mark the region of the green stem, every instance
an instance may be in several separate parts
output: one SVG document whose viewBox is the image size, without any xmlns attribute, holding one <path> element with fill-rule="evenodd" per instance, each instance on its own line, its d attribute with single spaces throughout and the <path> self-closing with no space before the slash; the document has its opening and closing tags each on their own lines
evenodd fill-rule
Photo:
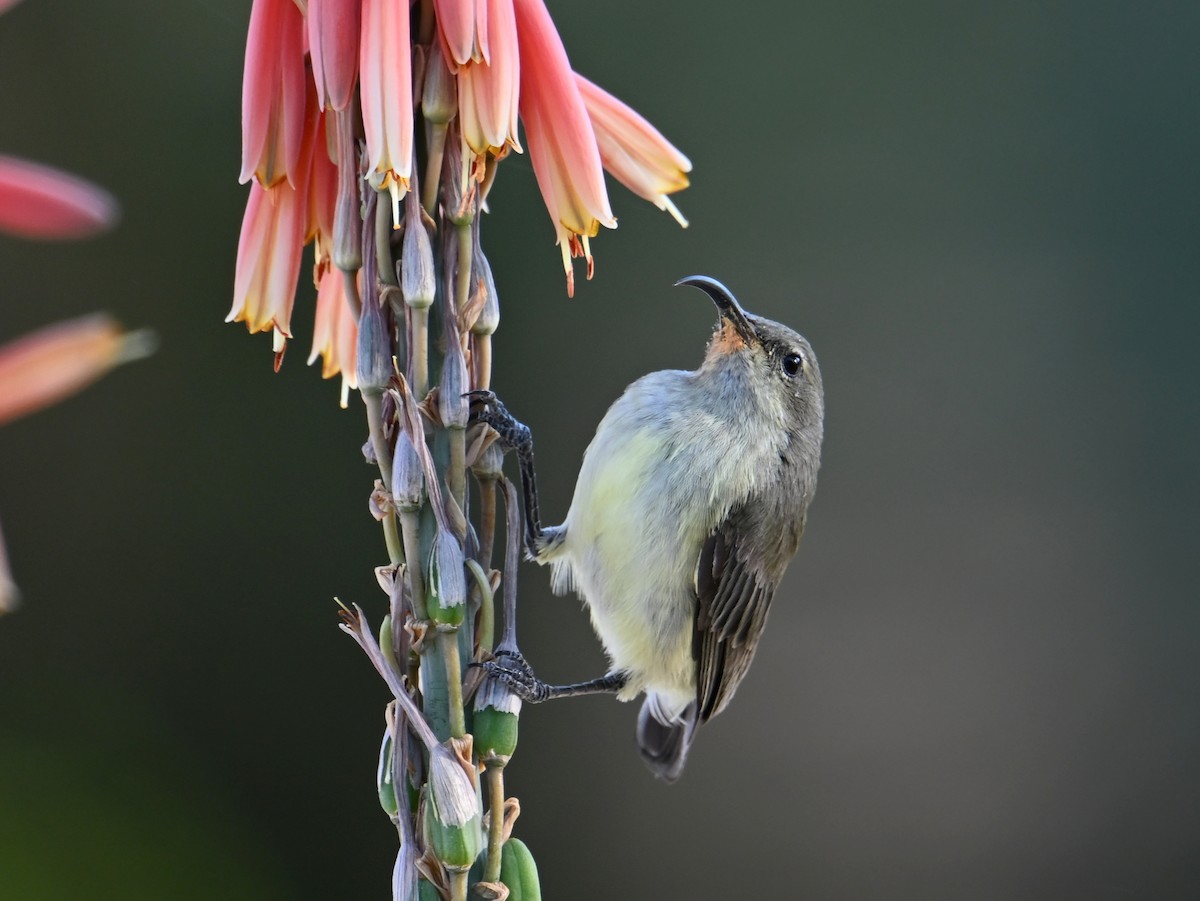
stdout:
<svg viewBox="0 0 1200 901">
<path fill-rule="evenodd" d="M 469 296 L 473 254 L 473 245 L 470 222 L 456 226 L 457 241 L 458 245 L 454 313 L 456 317 L 466 306 Z"/>
<path fill-rule="evenodd" d="M 414 617 L 417 621 L 424 621 L 427 617 L 424 579 L 421 564 L 419 510 L 402 510 L 399 515 L 403 540 L 404 555 L 408 563 L 406 569 L 408 578 Z"/>
<path fill-rule="evenodd" d="M 480 527 L 478 536 L 480 541 L 479 560 L 485 571 L 491 568 L 491 562 L 494 550 L 496 515 L 496 481 L 493 477 L 477 479 L 479 487 Z"/>
<path fill-rule="evenodd" d="M 363 392 L 362 397 L 366 408 L 371 444 L 376 456 L 376 460 L 384 483 L 384 488 L 390 491 L 392 476 L 392 468 L 391 454 L 388 448 L 384 430 L 382 407 L 382 394 L 373 392 Z"/>
<path fill-rule="evenodd" d="M 392 465 L 391 456 L 384 433 L 382 406 L 382 394 L 371 392 L 361 392 L 366 409 L 370 438 L 385 490 L 390 490 L 392 478 Z M 394 512 L 390 511 L 383 516 L 382 525 L 390 562 L 394 564 L 405 561 L 405 552 L 397 532 Z"/>
<path fill-rule="evenodd" d="M 395 270 L 391 247 L 391 237 L 393 230 L 393 215 L 389 191 L 383 191 L 376 206 L 374 235 L 377 261 L 376 268 L 379 281 L 386 285 L 399 286 Z"/>
<path fill-rule="evenodd" d="M 491 334 L 480 334 L 475 336 L 473 358 L 475 387 L 480 390 L 490 389 L 490 382 L 492 367 L 492 349 Z"/>
<path fill-rule="evenodd" d="M 457 504 L 459 509 L 466 512 L 466 505 L 465 500 L 466 486 L 465 443 L 466 432 L 465 428 L 447 428 L 449 443 L 449 460 L 447 474 L 447 486 L 453 499 Z"/>
<path fill-rule="evenodd" d="M 429 308 L 410 307 L 412 332 L 412 338 L 409 349 L 412 371 L 413 396 L 418 402 L 423 399 L 428 391 L 428 356 Z"/>
<path fill-rule="evenodd" d="M 448 684 L 448 706 L 450 734 L 454 738 L 461 738 L 466 734 L 465 715 L 463 705 L 461 663 L 458 644 L 457 628 L 439 633 L 439 642 L 442 649 Z"/>
<path fill-rule="evenodd" d="M 476 561 L 472 559 L 467 559 L 466 564 L 475 581 L 480 598 L 480 612 L 476 637 L 476 646 L 480 649 L 490 652 L 494 645 L 495 620 L 494 597 L 490 582 L 482 566 Z"/>
<path fill-rule="evenodd" d="M 436 215 L 437 201 L 440 177 L 443 164 L 448 127 L 446 123 L 431 123 L 429 129 L 428 156 L 422 190 L 422 206 L 431 215 Z"/>
<path fill-rule="evenodd" d="M 467 896 L 469 871 L 453 871 L 449 873 L 451 893 L 451 901 L 467 901 Z"/>
<path fill-rule="evenodd" d="M 344 270 L 342 272 L 346 299 L 355 319 L 357 320 L 361 317 L 362 303 L 357 281 L 356 272 Z"/>
<path fill-rule="evenodd" d="M 504 765 L 490 761 L 486 766 L 486 774 L 489 796 L 489 822 L 487 856 L 482 881 L 494 883 L 499 881 L 501 871 L 504 821 Z"/>
</svg>

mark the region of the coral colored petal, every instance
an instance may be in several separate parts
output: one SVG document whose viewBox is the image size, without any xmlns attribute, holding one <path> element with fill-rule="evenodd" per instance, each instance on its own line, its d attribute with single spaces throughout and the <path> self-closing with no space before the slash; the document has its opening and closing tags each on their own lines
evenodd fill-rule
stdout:
<svg viewBox="0 0 1200 901">
<path fill-rule="evenodd" d="M 254 333 L 274 328 L 286 337 L 290 337 L 290 317 L 297 285 L 307 223 L 306 197 L 284 183 L 267 190 L 255 183 L 251 189 L 243 222 L 236 263 L 234 299 L 226 321 L 245 321 L 249 332 Z"/>
<path fill-rule="evenodd" d="M 143 332 L 125 333 L 111 317 L 97 314 L 55 324 L 0 347 L 0 424 L 58 401 L 82 389 L 119 363 L 146 355 L 152 348 L 149 336 Z"/>
<path fill-rule="evenodd" d="M 314 77 L 321 106 L 338 110 L 344 109 L 351 100 L 358 73 L 361 20 L 361 0 L 308 0 L 307 23 L 309 45 Z"/>
<path fill-rule="evenodd" d="M 686 227 L 686 222 L 665 196 L 689 185 L 686 173 L 691 169 L 691 162 L 641 115 L 613 96 L 578 74 L 576 79 L 593 125 L 604 168 L 629 189 L 662 209 L 667 209 Z"/>
<path fill-rule="evenodd" d="M 364 129 L 370 169 L 374 172 L 378 189 L 392 188 L 394 201 L 406 191 L 411 174 L 414 114 L 413 107 L 408 4 L 391 0 L 364 0 L 360 54 L 360 88 Z"/>
<path fill-rule="evenodd" d="M 114 198 L 104 190 L 79 178 L 46 166 L 6 156 L 0 156 L 0 230 L 19 237 L 39 239 L 63 239 L 84 237 L 105 230 L 114 223 L 118 215 L 118 206 Z"/>
<path fill-rule="evenodd" d="M 488 33 L 491 52 L 490 63 L 473 63 L 462 67 L 459 72 L 460 122 L 464 139 L 475 153 L 498 152 L 507 146 L 521 151 L 517 135 L 517 116 L 520 86 L 520 62 L 515 18 L 511 0 L 489 0 Z"/>
<path fill-rule="evenodd" d="M 286 179 L 295 186 L 302 144 L 306 102 L 305 35 L 303 18 L 293 0 L 254 0 L 248 31 L 243 84 L 242 105 L 243 141 L 241 183 L 254 177 L 266 188 Z"/>
<path fill-rule="evenodd" d="M 21 0 L 0 0 L 0 14 L 6 11 L 17 4 Z"/>
<path fill-rule="evenodd" d="M 599 225 L 615 227 L 603 179 L 603 171 L 593 129 L 559 35 L 542 0 L 513 0 L 520 51 L 520 113 L 525 125 L 529 153 L 547 207 L 558 224 L 574 234 L 594 235 Z"/>
<path fill-rule="evenodd" d="M 487 0 L 435 0 L 435 10 L 442 42 L 453 69 L 471 62 L 484 62 L 490 59 L 487 26 L 488 18 Z"/>
<path fill-rule="evenodd" d="M 319 282 L 312 349 L 307 362 L 311 365 L 318 357 L 322 357 L 322 378 L 330 378 L 341 373 L 346 377 L 351 388 L 356 387 L 357 324 L 346 298 L 345 287 L 346 273 L 330 267 L 322 276 Z"/>
</svg>

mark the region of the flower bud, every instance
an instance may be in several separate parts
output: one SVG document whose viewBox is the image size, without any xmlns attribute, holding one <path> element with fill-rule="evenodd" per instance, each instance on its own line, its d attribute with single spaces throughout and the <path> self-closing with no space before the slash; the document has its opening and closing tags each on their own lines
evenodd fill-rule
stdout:
<svg viewBox="0 0 1200 901">
<path fill-rule="evenodd" d="M 420 458 L 407 429 L 399 426 L 396 431 L 396 443 L 393 457 L 392 478 L 392 489 L 395 506 L 402 511 L 414 511 L 419 509 L 424 499 L 424 473 Z"/>
<path fill-rule="evenodd" d="M 526 845 L 520 839 L 510 838 L 502 847 L 500 880 L 509 890 L 509 901 L 541 901 L 540 884 L 536 862 Z"/>
<path fill-rule="evenodd" d="M 464 620 L 467 600 L 466 579 L 464 571 L 465 561 L 461 545 L 448 528 L 439 528 L 431 549 L 429 571 L 428 606 L 428 618 L 439 625 L 458 627 Z"/>
<path fill-rule="evenodd" d="M 342 110 L 335 113 L 337 168 L 337 191 L 335 203 L 332 258 L 335 266 L 341 271 L 357 271 L 362 265 L 361 241 L 362 219 L 362 207 L 359 180 L 359 165 L 352 110 Z"/>
<path fill-rule="evenodd" d="M 473 726 L 474 746 L 481 761 L 505 765 L 515 751 L 518 735 L 518 721 L 522 701 L 495 678 L 486 678 L 477 692 L 474 704 Z"/>
<path fill-rule="evenodd" d="M 381 394 L 387 386 L 394 372 L 389 326 L 385 312 L 372 292 L 368 292 L 370 296 L 365 297 L 359 321 L 356 374 L 359 390 L 363 393 Z"/>
<path fill-rule="evenodd" d="M 444 216 L 457 227 L 469 226 L 474 217 L 475 195 L 461 137 L 456 127 L 451 127 L 446 142 L 442 179 Z"/>
<path fill-rule="evenodd" d="M 426 63 L 421 101 L 422 112 L 426 121 L 432 124 L 444 124 L 450 121 L 456 114 L 458 106 L 456 78 L 446 64 L 439 42 L 435 40 L 430 49 Z"/>
<path fill-rule="evenodd" d="M 377 770 L 377 788 L 379 801 L 384 811 L 390 818 L 394 818 L 400 809 L 392 777 L 393 773 L 393 742 L 390 728 L 386 728 L 382 739 Z"/>
<path fill-rule="evenodd" d="M 430 238 L 420 214 L 421 206 L 415 191 L 408 193 L 405 202 L 405 227 L 400 268 L 401 291 L 405 302 L 415 309 L 427 309 L 434 301 L 436 284 L 434 259 Z"/>
<path fill-rule="evenodd" d="M 457 331 L 451 327 L 447 335 L 447 349 L 445 354 L 437 398 L 439 418 L 447 428 L 465 429 L 469 421 L 470 405 L 466 393 L 470 388 L 465 360 Z"/>
<path fill-rule="evenodd" d="M 471 468 L 474 475 L 481 480 L 498 480 L 502 474 L 503 453 L 496 441 L 492 441 L 479 453 L 475 463 Z"/>
<path fill-rule="evenodd" d="M 468 328 L 475 335 L 493 335 L 499 325 L 500 311 L 496 287 L 492 270 L 481 246 L 479 229 L 477 222 L 473 230 L 472 275 L 471 280 L 472 290 L 483 292 L 483 304 L 478 314 Z"/>
<path fill-rule="evenodd" d="M 453 752 L 443 744 L 433 749 L 430 758 L 430 772 L 424 808 L 424 827 L 427 844 L 431 846 L 440 862 L 450 870 L 463 870 L 469 868 L 475 860 L 483 844 L 482 833 L 482 814 L 479 800 L 474 784 Z"/>
</svg>

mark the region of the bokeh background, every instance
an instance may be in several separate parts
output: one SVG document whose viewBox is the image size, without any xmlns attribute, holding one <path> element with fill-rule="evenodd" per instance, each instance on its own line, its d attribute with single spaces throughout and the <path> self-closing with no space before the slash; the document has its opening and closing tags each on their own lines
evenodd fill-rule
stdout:
<svg viewBox="0 0 1200 901">
<path fill-rule="evenodd" d="M 527 710 L 508 784 L 524 805 L 517 830 L 537 855 L 547 898 L 1063 899 L 1188 898 L 1200 896 L 1200 607 L 1197 595 L 1200 283 L 1200 6 L 1192 2 L 701 2 L 550 2 L 575 66 L 639 108 L 693 158 L 694 186 L 678 198 L 689 230 L 614 186 L 620 229 L 596 239 L 597 278 L 566 299 L 551 229 L 526 159 L 504 162 L 484 234 L 503 300 L 495 383 L 537 436 L 546 517 L 565 514 L 579 458 L 602 412 L 630 380 L 655 368 L 695 366 L 715 317 L 702 296 L 669 285 L 699 271 L 724 279 L 750 309 L 799 327 L 816 345 L 827 383 L 828 423 L 821 483 L 803 546 L 778 596 L 763 648 L 734 705 L 702 731 L 682 782 L 656 784 L 634 752 L 635 707 L 599 697 Z M 225 324 L 245 188 L 238 185 L 240 79 L 248 0 L 26 0 L 0 19 L 0 149 L 74 170 L 112 189 L 125 209 L 120 227 L 97 241 L 53 246 L 0 241 L 0 339 L 95 308 L 159 331 L 160 354 L 0 433 L 0 511 L 25 606 L 0 622 L 0 897 L 16 899 L 385 899 L 395 834 L 375 803 L 373 777 L 386 693 L 357 648 L 338 632 L 334 595 L 383 610 L 371 569 L 386 557 L 368 508 L 361 408 L 337 409 L 337 387 L 304 365 L 304 338 L 274 376 L 268 339 Z M 604 662 L 576 600 L 552 598 L 542 570 L 522 572 L 524 647 L 546 678 L 568 681 L 600 674 Z"/>
</svg>

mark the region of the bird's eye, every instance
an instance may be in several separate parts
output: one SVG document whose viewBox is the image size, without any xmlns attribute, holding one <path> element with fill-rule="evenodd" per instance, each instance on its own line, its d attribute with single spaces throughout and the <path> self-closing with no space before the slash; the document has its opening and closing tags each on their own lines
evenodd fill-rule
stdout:
<svg viewBox="0 0 1200 901">
<path fill-rule="evenodd" d="M 786 375 L 790 376 L 794 376 L 801 370 L 804 361 L 802 355 L 798 353 L 793 352 L 786 355 L 782 358 L 782 368 Z"/>
</svg>

